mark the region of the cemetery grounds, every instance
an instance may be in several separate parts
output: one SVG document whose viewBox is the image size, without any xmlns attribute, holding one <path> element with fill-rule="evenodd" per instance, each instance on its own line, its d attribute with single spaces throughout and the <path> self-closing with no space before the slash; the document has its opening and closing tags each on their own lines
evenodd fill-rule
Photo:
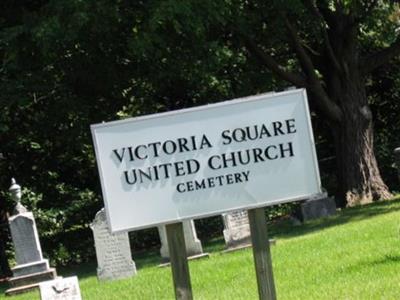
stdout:
<svg viewBox="0 0 400 300">
<path fill-rule="evenodd" d="M 278 299 L 400 299 L 400 194 L 392 201 L 380 202 L 361 207 L 343 209 L 332 217 L 311 221 L 301 225 L 293 225 L 290 220 L 281 220 L 270 226 L 270 237 L 276 239 L 276 245 L 271 246 L 275 281 Z M 224 242 L 222 237 L 209 242 L 203 241 L 204 250 L 210 253 L 210 258 L 189 262 L 194 299 L 258 299 L 252 252 L 248 249 L 223 254 Z M 134 256 L 138 272 L 137 276 L 127 279 L 102 283 L 97 280 L 95 264 L 80 265 L 58 270 L 59 276 L 78 276 L 83 299 L 107 300 L 112 299 L 174 299 L 170 267 L 159 268 L 160 257 L 157 251 L 147 253 Z M 38 292 L 27 293 L 10 298 L 3 295 L 8 286 L 3 283 L 0 287 L 0 299 L 31 300 L 40 298 Z"/>
</svg>

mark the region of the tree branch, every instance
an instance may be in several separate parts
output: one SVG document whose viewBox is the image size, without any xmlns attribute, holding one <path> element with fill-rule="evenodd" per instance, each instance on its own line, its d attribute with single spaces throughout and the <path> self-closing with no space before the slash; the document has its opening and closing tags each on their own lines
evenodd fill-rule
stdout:
<svg viewBox="0 0 400 300">
<path fill-rule="evenodd" d="M 319 22 L 320 28 L 322 32 L 323 37 L 325 46 L 329 57 L 332 63 L 336 70 L 340 71 L 340 65 L 333 50 L 327 31 L 326 27 L 327 23 L 323 16 L 315 4 L 316 3 L 312 0 L 302 0 L 302 1 L 305 6 L 311 13 L 311 14 L 315 16 Z"/>
<path fill-rule="evenodd" d="M 271 55 L 265 52 L 258 47 L 254 41 L 247 36 L 243 35 L 242 36 L 244 39 L 246 46 L 249 52 L 256 56 L 264 65 L 275 74 L 285 80 L 290 82 L 295 85 L 299 87 L 304 87 L 306 83 L 305 79 L 299 74 L 293 73 L 286 70 L 280 65 L 276 61 Z"/>
<path fill-rule="evenodd" d="M 361 65 L 360 67 L 363 74 L 367 74 L 371 72 L 377 68 L 385 64 L 391 60 L 389 59 L 391 59 L 400 54 L 400 34 L 395 41 L 389 47 L 385 48 L 378 52 L 372 54 L 368 56 L 361 59 Z"/>
<path fill-rule="evenodd" d="M 303 69 L 307 77 L 307 84 L 306 86 L 317 101 L 314 102 L 322 112 L 330 119 L 335 122 L 340 122 L 342 118 L 342 113 L 338 105 L 329 98 L 324 89 L 319 78 L 318 77 L 314 66 L 310 58 L 307 54 L 300 40 L 296 30 L 289 21 L 285 15 L 284 17 L 285 23 L 287 28 L 295 50 L 298 58 Z"/>
</svg>

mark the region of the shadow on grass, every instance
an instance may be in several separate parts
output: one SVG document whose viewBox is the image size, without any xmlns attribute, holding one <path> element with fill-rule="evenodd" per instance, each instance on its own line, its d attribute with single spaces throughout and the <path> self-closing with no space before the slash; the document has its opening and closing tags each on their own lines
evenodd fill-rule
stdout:
<svg viewBox="0 0 400 300">
<path fill-rule="evenodd" d="M 361 261 L 353 265 L 351 265 L 343 269 L 338 270 L 339 274 L 344 272 L 349 273 L 361 273 L 363 269 L 374 268 L 390 264 L 395 264 L 400 265 L 400 255 L 391 253 L 385 255 L 381 258 L 370 261 Z"/>
<path fill-rule="evenodd" d="M 334 216 L 323 218 L 316 220 L 309 221 L 297 226 L 292 224 L 292 221 L 287 218 L 273 222 L 269 226 L 269 232 L 270 236 L 274 236 L 284 238 L 294 237 L 310 233 L 351 222 L 364 220 L 372 217 L 400 210 L 400 199 L 398 198 L 395 200 L 378 202 L 367 205 L 345 209 L 337 212 Z"/>
<path fill-rule="evenodd" d="M 79 280 L 91 277 L 97 277 L 97 262 L 90 262 L 66 267 L 61 267 L 57 268 L 57 273 L 63 277 L 74 276 L 78 276 Z M 162 260 L 158 249 L 152 249 L 152 250 L 134 253 L 132 255 L 136 265 L 137 270 L 140 272 L 140 268 L 141 269 L 152 267 L 158 267 L 159 264 L 161 264 Z M 223 238 L 218 238 L 207 242 L 204 246 L 204 252 L 218 252 L 224 250 L 224 243 Z M 3 288 L 5 292 L 7 285 L 4 286 L 0 283 L 0 289 Z"/>
<path fill-rule="evenodd" d="M 96 271 L 97 266 L 95 262 L 87 262 L 89 263 L 85 263 L 77 265 L 73 265 L 66 267 L 58 267 L 57 270 L 57 274 L 60 276 L 66 277 L 73 276 L 78 276 L 79 279 L 83 279 L 88 277 L 97 276 Z"/>
<path fill-rule="evenodd" d="M 154 250 L 145 251 L 138 253 L 134 253 L 133 256 L 134 262 L 135 260 L 136 267 L 139 271 L 142 268 L 154 267 L 158 266 L 161 262 L 161 257 L 158 249 L 152 249 Z"/>
<path fill-rule="evenodd" d="M 61 267 L 57 268 L 57 273 L 63 277 L 74 276 L 78 276 L 79 279 L 82 279 L 90 277 L 97 277 L 97 263 L 95 260 L 94 262 L 90 262 L 77 265 L 72 265 L 65 267 Z M 145 252 L 137 253 L 133 253 L 133 258 L 135 262 L 138 271 L 143 268 L 154 267 L 161 263 L 161 259 L 158 252 L 155 250 Z"/>
</svg>

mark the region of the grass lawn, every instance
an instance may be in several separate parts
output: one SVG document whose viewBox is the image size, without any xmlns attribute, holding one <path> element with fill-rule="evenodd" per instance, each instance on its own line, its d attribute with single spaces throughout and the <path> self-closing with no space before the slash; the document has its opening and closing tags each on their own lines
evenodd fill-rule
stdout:
<svg viewBox="0 0 400 300">
<path fill-rule="evenodd" d="M 298 226 L 294 226 L 284 221 L 270 226 L 270 235 L 278 241 L 272 248 L 272 254 L 274 273 L 278 299 L 400 299 L 400 196 L 394 201 L 382 202 L 362 207 L 345 209 L 333 217 L 318 220 Z M 210 258 L 189 262 L 194 299 L 258 299 L 253 259 L 251 249 L 222 254 L 224 244 L 222 239 L 208 243 L 204 248 L 211 254 Z M 174 299 L 170 268 L 158 268 L 159 258 L 157 253 L 150 253 L 145 256 L 135 257 L 138 270 L 138 275 L 130 279 L 104 283 L 98 283 L 96 276 L 95 265 L 84 265 L 57 270 L 63 276 L 78 275 L 83 299 L 141 299 Z M 29 299 L 39 299 L 39 294 L 34 292 L 12 297 L 16 300 Z M 4 293 L 6 286 L 2 285 L 0 289 L 0 299 L 5 298 Z"/>
</svg>

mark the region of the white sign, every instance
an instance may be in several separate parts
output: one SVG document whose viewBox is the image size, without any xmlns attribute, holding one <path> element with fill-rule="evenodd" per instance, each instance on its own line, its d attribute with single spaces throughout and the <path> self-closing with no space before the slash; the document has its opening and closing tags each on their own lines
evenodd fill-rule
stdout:
<svg viewBox="0 0 400 300">
<path fill-rule="evenodd" d="M 241 210 L 303 199 L 320 192 L 320 180 L 305 90 L 295 90 L 281 93 L 271 93 L 204 106 L 95 125 L 91 127 L 107 216 L 112 232 L 133 229 L 138 229 L 183 220 L 215 215 L 232 210 Z"/>
</svg>

